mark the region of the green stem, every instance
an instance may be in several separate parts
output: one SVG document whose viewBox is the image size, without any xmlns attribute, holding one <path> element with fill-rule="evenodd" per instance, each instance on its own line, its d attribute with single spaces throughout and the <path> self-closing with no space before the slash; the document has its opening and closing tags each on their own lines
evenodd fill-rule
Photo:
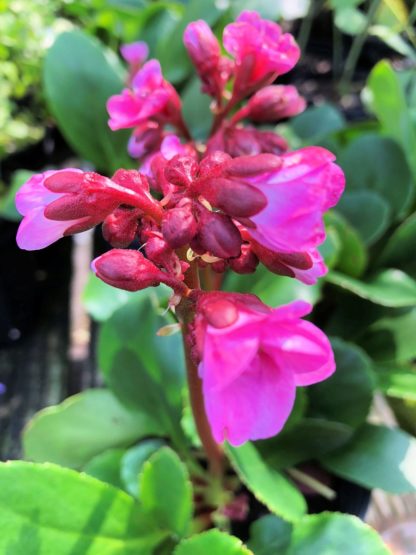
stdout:
<svg viewBox="0 0 416 555">
<path fill-rule="evenodd" d="M 372 0 L 368 11 L 366 24 L 363 32 L 355 36 L 346 60 L 344 70 L 339 87 L 342 94 L 346 92 L 349 88 L 357 63 L 368 34 L 368 31 L 375 17 L 378 8 L 382 0 Z"/>
<path fill-rule="evenodd" d="M 290 475 L 297 481 L 307 486 L 321 495 L 327 499 L 332 500 L 336 497 L 336 492 L 327 486 L 323 484 L 316 479 L 309 475 L 299 470 L 294 468 L 290 468 L 285 471 Z"/>
<path fill-rule="evenodd" d="M 313 0 L 311 0 L 308 11 L 306 15 L 302 20 L 297 40 L 299 46 L 302 51 L 306 48 L 310 37 L 313 21 L 315 15 L 319 10 L 323 2 L 321 1 L 316 2 Z"/>
</svg>

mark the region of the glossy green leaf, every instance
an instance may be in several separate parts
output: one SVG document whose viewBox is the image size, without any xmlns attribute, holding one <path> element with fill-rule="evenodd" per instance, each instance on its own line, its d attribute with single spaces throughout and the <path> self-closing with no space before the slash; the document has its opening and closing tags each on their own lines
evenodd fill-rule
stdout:
<svg viewBox="0 0 416 555">
<path fill-rule="evenodd" d="M 0 463 L 0 525 L 2 532 L 0 536 L 0 551 L 5 554 L 16 555 L 80 555 L 84 553 L 91 555 L 119 555 L 138 553 L 142 555 L 151 555 L 166 533 L 158 530 L 131 497 L 125 493 L 105 483 L 83 474 L 51 464 L 36 464 L 18 461 Z"/>
<path fill-rule="evenodd" d="M 137 445 L 124 452 L 123 456 L 120 463 L 121 469 L 120 467 L 121 478 L 125 488 L 132 496 L 139 497 L 139 475 L 146 460 L 163 445 L 163 441 L 156 439 L 148 439 L 141 442 Z"/>
<path fill-rule="evenodd" d="M 376 360 L 380 362 L 391 362 L 404 363 L 409 361 L 416 357 L 416 344 L 415 340 L 416 320 L 416 308 L 381 318 L 371 325 L 360 340 L 360 342 L 370 355 Z"/>
<path fill-rule="evenodd" d="M 382 236 L 389 226 L 390 222 L 390 209 L 388 204 L 379 194 L 374 191 L 368 190 L 362 190 L 358 191 L 354 191 L 344 194 L 337 206 L 337 210 L 341 212 L 359 234 L 366 245 L 371 245 L 375 242 Z"/>
<path fill-rule="evenodd" d="M 367 19 L 364 13 L 359 10 L 352 7 L 347 7 L 337 10 L 335 17 L 335 24 L 340 31 L 349 35 L 356 35 L 361 33 L 365 30 L 367 23 Z"/>
<path fill-rule="evenodd" d="M 129 131 L 112 132 L 107 125 L 108 115 L 106 109 L 106 102 L 111 95 L 120 93 L 124 84 L 124 71 L 117 57 L 101 45 L 98 40 L 77 30 L 61 34 L 47 53 L 44 65 L 44 84 L 47 101 L 61 131 L 74 150 L 98 169 L 110 173 L 121 167 L 131 167 L 132 162 L 128 156 L 126 149 Z"/>
<path fill-rule="evenodd" d="M 337 513 L 323 513 L 306 516 L 295 526 L 292 537 L 292 544 L 285 555 L 391 555 L 389 551 L 376 531 L 355 516 Z"/>
<path fill-rule="evenodd" d="M 359 429 L 351 442 L 339 450 L 325 457 L 321 462 L 330 471 L 344 478 L 369 488 L 379 488 L 395 494 L 416 491 L 416 467 L 414 463 L 416 455 L 416 439 L 399 429 L 393 429 L 382 426 L 366 424 Z"/>
<path fill-rule="evenodd" d="M 159 435 L 163 431 L 157 421 L 142 412 L 126 410 L 109 390 L 100 389 L 85 391 L 63 401 L 60 405 L 49 407 L 37 413 L 27 426 L 23 435 L 23 441 L 25 458 L 40 462 L 52 462 L 75 468 L 79 468 L 86 464 L 91 458 L 112 447 L 127 446 L 139 438 L 151 435 Z"/>
<path fill-rule="evenodd" d="M 405 96 L 398 76 L 388 61 L 383 60 L 378 62 L 371 72 L 367 84 L 369 102 L 372 109 L 381 123 L 384 131 L 402 145 L 414 177 L 416 178 L 416 126 L 412 120 Z"/>
<path fill-rule="evenodd" d="M 83 471 L 91 476 L 120 489 L 123 489 L 123 484 L 120 475 L 121 462 L 125 453 L 125 449 L 109 449 L 91 459 L 83 468 Z"/>
<path fill-rule="evenodd" d="M 185 540 L 181 541 L 174 551 L 173 555 L 228 555 L 253 555 L 251 551 L 242 544 L 241 540 L 218 530 L 210 530 L 208 531 Z"/>
<path fill-rule="evenodd" d="M 416 240 L 416 214 L 413 214 L 403 222 L 393 233 L 386 244 L 380 258 L 379 263 L 384 266 L 393 266 L 404 270 L 416 276 L 415 250 Z"/>
<path fill-rule="evenodd" d="M 277 436 L 268 440 L 256 442 L 256 446 L 267 463 L 273 468 L 279 470 L 283 470 L 302 462 L 317 458 L 346 444 L 351 438 L 353 434 L 353 430 L 351 426 L 338 422 L 323 419 L 307 417 L 303 419 L 287 432 L 283 432 Z"/>
<path fill-rule="evenodd" d="M 376 365 L 378 384 L 381 390 L 390 397 L 408 400 L 416 402 L 416 368 L 413 366 L 384 365 Z"/>
<path fill-rule="evenodd" d="M 369 190 L 377 193 L 388 203 L 393 218 L 400 218 L 407 212 L 414 197 L 414 189 L 411 174 L 403 151 L 397 143 L 389 138 L 381 137 L 377 134 L 369 133 L 360 137 L 350 144 L 342 153 L 338 160 L 346 175 L 347 185 L 347 194 L 354 190 Z M 366 216 L 371 218 L 371 211 L 377 208 L 367 205 L 368 201 L 363 200 L 368 211 Z M 375 164 L 370 161 L 377 161 Z"/>
<path fill-rule="evenodd" d="M 364 281 L 360 281 L 332 270 L 327 275 L 326 280 L 331 283 L 362 298 L 383 306 L 392 307 L 402 307 L 411 306 L 416 304 L 416 282 L 409 276 L 400 270 L 394 269 L 387 269 L 379 272 Z"/>
<path fill-rule="evenodd" d="M 254 555 L 285 555 L 291 539 L 292 529 L 293 528 L 291 524 L 273 515 L 266 515 L 255 521 L 250 528 L 250 539 L 247 546 L 253 551 Z"/>
<path fill-rule="evenodd" d="M 15 197 L 20 187 L 35 173 L 27 170 L 19 170 L 13 173 L 10 185 L 4 193 L 0 197 L 0 217 L 4 218 L 7 220 L 18 222 L 22 219 L 22 217 L 15 207 Z"/>
<path fill-rule="evenodd" d="M 167 447 L 162 447 L 148 459 L 144 465 L 140 480 L 141 503 L 144 509 L 151 514 L 160 527 L 167 530 L 182 538 L 188 534 L 193 508 L 191 485 L 186 467 L 173 450 Z"/>
<path fill-rule="evenodd" d="M 344 117 L 338 109 L 330 104 L 326 104 L 316 107 L 308 108 L 306 111 L 291 120 L 291 127 L 299 137 L 308 143 L 319 143 L 319 140 L 333 133 L 342 129 L 346 124 Z"/>
<path fill-rule="evenodd" d="M 372 403 L 375 381 L 370 360 L 363 350 L 353 344 L 347 343 L 339 339 L 333 339 L 331 342 L 334 352 L 336 364 L 336 370 L 331 377 L 308 388 L 309 411 L 311 415 L 343 423 L 356 428 L 366 419 Z"/>
<path fill-rule="evenodd" d="M 184 89 L 182 94 L 183 110 L 184 119 L 189 129 L 191 134 L 194 139 L 203 140 L 207 138 L 212 124 L 212 113 L 210 109 L 211 99 L 209 96 L 201 92 L 201 82 L 197 77 L 193 77 L 189 82 Z"/>
<path fill-rule="evenodd" d="M 298 520 L 306 511 L 306 502 L 302 495 L 296 487 L 279 472 L 275 470 L 266 463 L 252 443 L 249 442 L 237 448 L 228 445 L 227 452 L 233 466 L 242 481 L 255 496 L 260 501 L 267 506 L 270 511 L 290 522 Z"/>
<path fill-rule="evenodd" d="M 325 221 L 327 233 L 335 232 L 341 244 L 336 260 L 335 267 L 347 274 L 354 277 L 359 277 L 364 271 L 366 267 L 368 258 L 366 248 L 358 233 L 341 214 L 333 210 L 325 215 Z"/>
</svg>

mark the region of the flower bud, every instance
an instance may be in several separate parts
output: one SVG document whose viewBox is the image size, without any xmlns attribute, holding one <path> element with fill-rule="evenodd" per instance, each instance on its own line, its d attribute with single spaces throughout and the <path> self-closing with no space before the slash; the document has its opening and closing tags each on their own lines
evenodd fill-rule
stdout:
<svg viewBox="0 0 416 555">
<path fill-rule="evenodd" d="M 139 159 L 151 153 L 159 148 L 163 138 L 163 132 L 161 126 L 155 121 L 148 120 L 139 124 L 134 130 L 128 142 L 128 152 L 131 157 Z"/>
<path fill-rule="evenodd" d="M 198 170 L 198 164 L 193 157 L 182 155 L 176 155 L 168 162 L 165 168 L 165 178 L 171 183 L 180 187 L 188 187 L 195 178 Z"/>
<path fill-rule="evenodd" d="M 113 249 L 93 261 L 92 265 L 92 269 L 101 280 L 115 287 L 129 291 L 137 291 L 151 286 L 153 287 L 159 285 L 164 279 L 164 274 L 151 262 L 145 258 L 141 252 L 133 250 Z"/>
<path fill-rule="evenodd" d="M 103 235 L 106 241 L 116 248 L 124 248 L 130 245 L 135 238 L 138 227 L 138 219 L 140 215 L 140 210 L 127 208 L 128 207 L 119 207 L 104 220 L 102 228 Z"/>
<path fill-rule="evenodd" d="M 220 176 L 223 174 L 224 165 L 232 158 L 229 155 L 222 151 L 222 150 L 212 150 L 212 152 L 203 158 L 200 163 L 199 170 L 200 177 L 204 178 Z"/>
<path fill-rule="evenodd" d="M 243 218 L 253 216 L 262 210 L 267 204 L 266 196 L 258 189 L 246 183 L 223 178 L 219 178 L 206 181 L 202 194 L 212 205 L 222 210 L 229 215 L 236 218 Z"/>
<path fill-rule="evenodd" d="M 164 238 L 173 249 L 179 248 L 189 243 L 197 232 L 197 223 L 192 211 L 192 203 L 188 202 L 182 206 L 178 206 L 166 212 L 162 221 L 162 233 Z"/>
<path fill-rule="evenodd" d="M 241 248 L 241 255 L 237 258 L 233 258 L 229 260 L 229 265 L 231 269 L 237 273 L 242 274 L 247 274 L 254 273 L 258 265 L 259 260 L 248 243 L 244 243 Z"/>
<path fill-rule="evenodd" d="M 282 163 L 281 159 L 279 157 L 272 154 L 263 153 L 255 156 L 242 156 L 229 160 L 225 167 L 225 173 L 230 176 L 235 177 L 250 177 L 265 173 L 267 173 L 275 171 L 281 167 Z"/>
<path fill-rule="evenodd" d="M 197 237 L 197 241 L 204 250 L 219 258 L 225 258 L 236 257 L 240 255 L 240 251 L 242 239 L 240 233 L 229 217 L 224 215 L 206 210 L 202 212 L 199 222 L 199 229 Z"/>
<path fill-rule="evenodd" d="M 295 86 L 271 85 L 260 90 L 252 96 L 247 105 L 248 113 L 248 117 L 256 122 L 264 122 L 277 121 L 285 118 L 292 117 L 300 113 L 305 109 L 306 105 L 304 98 L 300 96 Z"/>
</svg>

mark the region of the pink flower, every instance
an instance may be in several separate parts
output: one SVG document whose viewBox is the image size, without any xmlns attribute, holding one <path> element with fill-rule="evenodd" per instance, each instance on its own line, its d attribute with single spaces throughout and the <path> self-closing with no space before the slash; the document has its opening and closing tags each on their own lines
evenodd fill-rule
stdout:
<svg viewBox="0 0 416 555">
<path fill-rule="evenodd" d="M 334 356 L 329 342 L 324 333 L 311 323 L 300 319 L 311 311 L 311 305 L 300 300 L 274 309 L 265 306 L 256 296 L 217 292 L 202 295 L 197 304 L 197 316 L 195 322 L 196 339 L 201 358 L 199 370 L 202 381 L 206 410 L 215 440 L 219 442 L 226 440 L 236 447 L 247 441 L 268 438 L 278 433 L 283 427 L 292 409 L 297 386 L 307 386 L 328 378 L 335 370 Z"/>
<path fill-rule="evenodd" d="M 285 118 L 292 117 L 300 113 L 305 109 L 306 105 L 305 99 L 299 95 L 295 86 L 272 85 L 261 89 L 251 97 L 247 105 L 248 117 L 254 121 L 259 122 L 264 122 L 277 121 Z"/>
<path fill-rule="evenodd" d="M 139 172 L 118 170 L 112 180 L 92 172 L 83 172 L 77 169 L 65 169 L 67 170 L 50 171 L 32 176 L 21 188 L 16 196 L 16 207 L 24 217 L 18 229 L 17 242 L 20 248 L 27 250 L 36 250 L 46 247 L 64 236 L 84 231 L 100 223 L 121 204 L 141 209 L 157 218 L 161 217 L 161 210 L 143 186 Z"/>
<path fill-rule="evenodd" d="M 228 162 L 224 173 L 232 180 L 251 186 L 263 194 L 266 200 L 265 206 L 255 214 L 250 216 L 250 223 L 247 227 L 247 232 L 251 238 L 270 250 L 280 253 L 292 253 L 310 251 L 325 240 L 325 231 L 322 214 L 337 203 L 345 187 L 345 177 L 340 167 L 334 164 L 335 156 L 324 148 L 318 147 L 308 147 L 278 156 L 264 154 L 256 156 L 235 158 Z M 230 198 L 228 198 L 225 186 L 227 180 L 223 180 L 222 195 L 228 204 L 235 205 L 237 201 L 235 188 L 230 187 Z M 276 168 L 270 169 L 273 161 L 276 160 Z"/>
<path fill-rule="evenodd" d="M 111 129 L 115 130 L 134 127 L 152 117 L 164 122 L 176 122 L 180 116 L 180 100 L 174 88 L 167 82 L 163 78 L 159 62 L 155 60 L 149 60 L 135 76 L 132 81 L 132 89 L 124 89 L 121 94 L 110 97 L 107 103 L 107 109 L 110 116 L 109 125 Z"/>
<path fill-rule="evenodd" d="M 225 49 L 234 56 L 236 65 L 235 76 L 234 95 L 240 96 L 261 85 L 273 82 L 276 77 L 285 73 L 292 69 L 300 57 L 300 50 L 291 34 L 282 34 L 280 26 L 273 22 L 261 19 L 258 13 L 250 11 L 243 11 L 234 23 L 227 25 L 224 30 L 223 40 Z"/>
<path fill-rule="evenodd" d="M 225 84 L 230 76 L 232 68 L 232 64 L 230 60 L 222 56 L 219 42 L 206 22 L 202 20 L 198 20 L 189 24 L 186 28 L 183 37 L 184 43 L 201 80 L 203 84 L 202 90 L 220 101 Z"/>
<path fill-rule="evenodd" d="M 149 52 L 149 49 L 146 43 L 142 41 L 138 41 L 133 43 L 123 44 L 120 48 L 120 52 L 125 61 L 130 65 L 137 68 L 141 66 L 148 56 Z"/>
</svg>

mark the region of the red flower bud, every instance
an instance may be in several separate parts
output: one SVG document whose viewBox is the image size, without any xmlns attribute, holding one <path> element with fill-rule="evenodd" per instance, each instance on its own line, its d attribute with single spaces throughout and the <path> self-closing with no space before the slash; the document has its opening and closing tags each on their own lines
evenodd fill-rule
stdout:
<svg viewBox="0 0 416 555">
<path fill-rule="evenodd" d="M 199 174 L 201 178 L 211 178 L 219 176 L 223 174 L 224 165 L 232 158 L 220 149 L 217 150 L 212 150 L 212 153 L 204 157 L 200 163 L 199 170 Z"/>
<path fill-rule="evenodd" d="M 167 243 L 174 249 L 179 248 L 189 243 L 195 235 L 197 231 L 197 223 L 192 211 L 192 202 L 188 202 L 182 206 L 178 206 L 166 212 L 162 221 L 162 234 Z"/>
<path fill-rule="evenodd" d="M 307 252 L 299 253 L 279 253 L 272 251 L 253 241 L 252 244 L 252 248 L 262 264 L 272 272 L 281 275 L 291 277 L 296 277 L 294 269 L 303 270 L 307 270 L 311 269 L 313 265 L 313 261 L 311 257 Z"/>
<path fill-rule="evenodd" d="M 243 218 L 252 216 L 260 212 L 267 204 L 266 196 L 258 189 L 246 183 L 223 178 L 209 180 L 205 183 L 204 188 L 201 192 L 206 199 L 214 206 L 222 210 L 230 216 L 238 218 Z"/>
<path fill-rule="evenodd" d="M 229 160 L 225 167 L 225 173 L 230 176 L 235 177 L 249 177 L 271 172 L 275 171 L 281 167 L 282 163 L 281 159 L 279 157 L 272 154 L 263 153 L 255 156 L 242 156 Z"/>
<path fill-rule="evenodd" d="M 133 241 L 136 235 L 138 227 L 138 219 L 141 213 L 141 210 L 127 208 L 123 207 L 119 207 L 104 220 L 102 228 L 103 235 L 106 241 L 116 248 L 123 248 L 129 246 Z"/>
<path fill-rule="evenodd" d="M 132 250 L 113 249 L 93 261 L 92 267 L 97 276 L 106 283 L 115 287 L 129 291 L 137 291 L 151 286 L 153 287 L 159 285 L 164 279 L 165 275 L 151 262 L 145 258 L 141 252 Z"/>
<path fill-rule="evenodd" d="M 229 260 L 229 264 L 231 269 L 237 273 L 242 274 L 247 274 L 254 273 L 258 265 L 259 260 L 253 251 L 250 244 L 244 243 L 241 248 L 241 255 L 237 258 L 233 258 Z"/>
<path fill-rule="evenodd" d="M 229 217 L 221 214 L 204 210 L 201 214 L 199 221 L 199 231 L 196 239 L 200 246 L 214 256 L 221 258 L 239 257 L 242 239 L 240 233 Z"/>
<path fill-rule="evenodd" d="M 259 90 L 249 101 L 247 107 L 248 111 L 248 115 L 253 121 L 260 122 L 266 122 L 275 121 L 297 115 L 305 109 L 306 105 L 304 98 L 300 96 L 295 86 L 273 85 Z"/>
<path fill-rule="evenodd" d="M 188 187 L 191 182 L 195 179 L 198 169 L 198 164 L 193 157 L 181 155 L 176 155 L 168 162 L 164 170 L 166 179 L 171 183 L 180 187 Z"/>
</svg>

